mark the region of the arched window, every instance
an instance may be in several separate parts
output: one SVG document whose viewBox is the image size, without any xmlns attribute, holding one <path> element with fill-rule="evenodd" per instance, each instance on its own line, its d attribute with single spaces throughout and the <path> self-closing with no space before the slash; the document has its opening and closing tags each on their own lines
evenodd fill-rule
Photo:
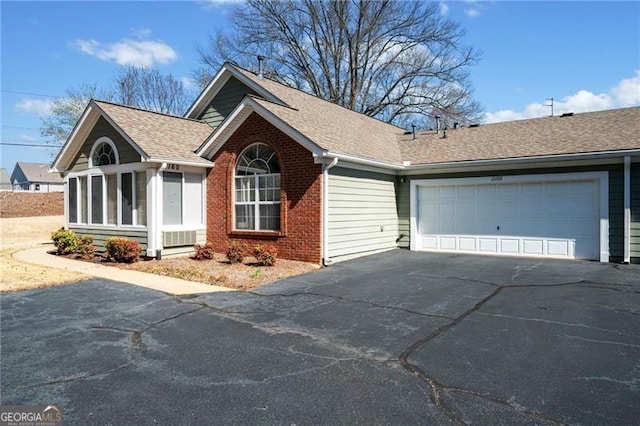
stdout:
<svg viewBox="0 0 640 426">
<path fill-rule="evenodd" d="M 92 148 L 90 156 L 90 167 L 97 167 L 118 164 L 119 160 L 117 151 L 114 143 L 108 137 L 102 137 L 95 142 Z"/>
<path fill-rule="evenodd" d="M 280 231 L 280 169 L 277 157 L 272 149 L 264 144 L 254 144 L 245 149 L 239 157 L 235 170 L 235 229 L 242 230 L 257 230 Z"/>
</svg>

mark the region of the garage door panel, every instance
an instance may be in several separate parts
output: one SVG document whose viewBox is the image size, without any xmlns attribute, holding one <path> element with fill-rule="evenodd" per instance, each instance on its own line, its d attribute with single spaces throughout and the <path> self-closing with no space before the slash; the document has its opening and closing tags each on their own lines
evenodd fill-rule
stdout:
<svg viewBox="0 0 640 426">
<path fill-rule="evenodd" d="M 571 181 L 571 195 L 576 195 L 580 196 L 585 195 L 592 199 L 596 197 L 596 188 L 592 181 Z"/>
<path fill-rule="evenodd" d="M 567 182 L 550 182 L 546 184 L 546 194 L 547 198 L 558 199 L 565 199 L 568 195 L 568 190 L 567 186 L 568 186 Z"/>
<path fill-rule="evenodd" d="M 570 215 L 576 216 L 580 216 L 593 217 L 597 209 L 597 207 L 593 201 L 593 200 L 576 199 L 568 204 L 568 211 Z"/>
<path fill-rule="evenodd" d="M 523 238 L 522 243 L 522 248 L 523 254 L 527 255 L 536 256 L 540 256 L 544 254 L 544 240 L 540 239 Z"/>
<path fill-rule="evenodd" d="M 517 217 L 519 210 L 519 204 L 517 200 L 500 200 L 496 202 L 496 206 L 495 215 L 501 217 Z"/>
<path fill-rule="evenodd" d="M 496 197 L 496 185 L 479 185 L 476 192 L 479 199 L 483 199 L 488 200 L 497 198 Z"/>
<path fill-rule="evenodd" d="M 500 238 L 500 252 L 508 254 L 520 254 L 520 240 L 515 238 Z"/>
<path fill-rule="evenodd" d="M 547 240 L 547 254 L 553 256 L 567 257 L 571 256 L 571 250 L 570 250 L 572 243 L 570 240 Z"/>
<path fill-rule="evenodd" d="M 441 234 L 455 234 L 456 232 L 456 224 L 455 220 L 447 219 L 442 219 L 438 221 L 438 233 Z"/>
<path fill-rule="evenodd" d="M 442 187 L 438 187 L 437 195 L 441 200 L 443 199 L 450 198 L 454 199 L 456 196 L 456 186 L 440 186 Z"/>
<path fill-rule="evenodd" d="M 513 255 L 599 259 L 600 222 L 599 215 L 600 204 L 599 179 L 563 180 L 535 181 L 529 176 L 523 182 L 493 183 L 446 185 L 421 186 L 417 192 L 419 211 L 418 216 L 419 248 L 429 250 L 456 251 Z M 423 195 L 428 198 L 429 205 L 424 204 Z"/>
</svg>

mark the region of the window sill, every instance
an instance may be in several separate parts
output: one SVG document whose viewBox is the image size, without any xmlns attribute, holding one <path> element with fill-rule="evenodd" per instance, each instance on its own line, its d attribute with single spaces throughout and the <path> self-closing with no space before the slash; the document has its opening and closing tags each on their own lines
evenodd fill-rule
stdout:
<svg viewBox="0 0 640 426">
<path fill-rule="evenodd" d="M 275 239 L 283 237 L 286 237 L 286 233 L 279 231 L 270 231 L 248 230 L 232 230 L 229 236 L 246 237 L 251 237 L 262 238 Z"/>
</svg>

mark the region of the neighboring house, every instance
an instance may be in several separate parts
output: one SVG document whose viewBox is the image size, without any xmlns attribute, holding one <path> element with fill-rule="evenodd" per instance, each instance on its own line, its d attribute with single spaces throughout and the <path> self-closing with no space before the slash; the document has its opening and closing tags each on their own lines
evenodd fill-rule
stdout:
<svg viewBox="0 0 640 426">
<path fill-rule="evenodd" d="M 17 162 L 15 166 L 10 179 L 14 191 L 49 192 L 62 192 L 64 189 L 64 182 L 60 175 L 49 171 L 50 164 L 35 163 Z"/>
<path fill-rule="evenodd" d="M 9 176 L 6 170 L 7 169 L 1 168 L 0 171 L 0 191 L 11 191 L 12 189 L 11 180 L 10 182 Z"/>
<path fill-rule="evenodd" d="M 419 250 L 613 261 L 640 261 L 640 107 L 433 131 L 415 134 L 261 77 L 226 63 L 182 118 L 92 100 L 52 166 L 66 181 L 66 225 L 78 233 L 92 233 L 100 241 L 112 234 L 139 239 L 149 257 L 188 251 L 194 243 L 210 242 L 221 252 L 232 242 L 276 245 L 282 258 L 328 263 L 400 247 Z"/>
</svg>

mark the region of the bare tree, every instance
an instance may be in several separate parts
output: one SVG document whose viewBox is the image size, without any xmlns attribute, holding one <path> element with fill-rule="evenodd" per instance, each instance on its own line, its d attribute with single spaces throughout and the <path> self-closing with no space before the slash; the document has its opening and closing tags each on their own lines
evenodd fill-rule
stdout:
<svg viewBox="0 0 640 426">
<path fill-rule="evenodd" d="M 202 75 L 218 68 L 225 60 L 255 70 L 257 54 L 269 58 L 265 74 L 274 79 L 362 113 L 401 125 L 416 122 L 424 128 L 433 108 L 450 112 L 458 121 L 477 120 L 483 111 L 473 97 L 468 69 L 479 61 L 479 52 L 462 44 L 463 30 L 458 24 L 441 15 L 438 4 L 433 2 L 384 0 L 380 1 L 354 0 L 334 1 L 300 0 L 249 0 L 235 8 L 230 31 L 211 35 L 208 47 L 199 49 L 202 67 L 194 71 L 197 81 L 203 82 Z"/>
<path fill-rule="evenodd" d="M 116 102 L 127 105 L 164 113 L 179 115 L 183 114 L 190 104 L 193 96 L 186 91 L 181 81 L 176 80 L 172 75 L 163 75 L 157 69 L 128 67 L 121 69 L 114 79 L 112 90 L 106 90 L 100 89 L 97 84 L 82 84 L 75 88 L 67 89 L 66 96 L 55 99 L 51 115 L 42 119 L 41 134 L 48 143 L 61 144 L 66 141 L 90 100 L 97 99 Z"/>
<path fill-rule="evenodd" d="M 67 89 L 66 96 L 54 99 L 52 111 L 50 115 L 43 118 L 40 130 L 41 136 L 44 137 L 47 143 L 56 144 L 63 144 L 71 133 L 77 121 L 78 121 L 90 100 L 94 98 L 109 100 L 113 99 L 113 93 L 99 89 L 96 84 L 81 84 L 74 88 Z"/>
<path fill-rule="evenodd" d="M 164 75 L 154 68 L 125 67 L 121 69 L 114 82 L 117 95 L 117 101 L 125 105 L 134 106 L 153 111 L 176 115 L 182 115 L 190 105 L 191 97 L 185 89 L 181 81 L 177 80 L 170 74 Z"/>
</svg>

